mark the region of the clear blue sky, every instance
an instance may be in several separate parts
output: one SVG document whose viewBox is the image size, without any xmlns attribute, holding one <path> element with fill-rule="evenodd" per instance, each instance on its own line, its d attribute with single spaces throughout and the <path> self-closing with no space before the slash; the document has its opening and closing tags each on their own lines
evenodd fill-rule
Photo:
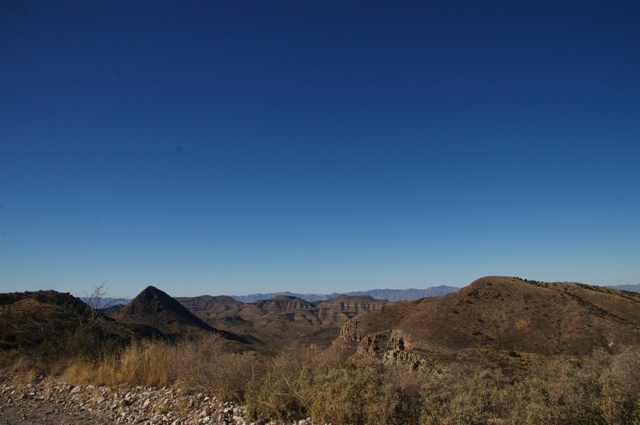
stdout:
<svg viewBox="0 0 640 425">
<path fill-rule="evenodd" d="M 640 3 L 636 1 L 236 1 L 1 1 L 0 5 L 0 292 L 51 289 L 82 295 L 105 280 L 112 296 L 134 296 L 150 284 L 177 296 L 285 291 L 324 293 L 372 289 L 465 285 L 483 275 L 501 274 L 550 281 L 576 281 L 604 285 L 640 283 Z"/>
</svg>

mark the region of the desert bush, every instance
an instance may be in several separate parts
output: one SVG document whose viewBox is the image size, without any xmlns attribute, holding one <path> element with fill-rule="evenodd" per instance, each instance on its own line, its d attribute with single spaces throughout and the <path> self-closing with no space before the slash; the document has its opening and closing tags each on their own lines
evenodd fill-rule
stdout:
<svg viewBox="0 0 640 425">
<path fill-rule="evenodd" d="M 313 385 L 313 376 L 320 366 L 315 358 L 318 353 L 314 350 L 309 350 L 297 345 L 293 345 L 282 350 L 270 363 L 262 375 L 255 375 L 248 387 L 245 398 L 250 416 L 257 418 L 267 417 L 288 420 L 306 416 L 307 409 L 306 407 L 309 390 Z"/>
<path fill-rule="evenodd" d="M 578 361 L 571 359 L 553 358 L 543 361 L 526 376 L 506 376 L 499 370 L 472 363 L 454 363 L 441 366 L 438 370 L 412 371 L 405 367 L 388 365 L 372 360 L 362 360 L 337 363 L 319 361 L 312 353 L 294 350 L 281 355 L 270 364 L 266 373 L 252 380 L 245 398 L 254 417 L 278 418 L 284 420 L 310 416 L 317 422 L 340 424 L 412 424 L 431 425 L 503 423 L 508 424 L 598 424 L 609 425 L 640 424 L 638 417 L 640 356 L 638 351 L 629 351 L 613 357 L 605 353 L 596 353 L 589 358 Z"/>
<path fill-rule="evenodd" d="M 273 360 L 265 374 L 252 381 L 246 399 L 250 414 L 255 418 L 277 418 L 281 420 L 289 420 L 308 416 L 319 422 L 339 424 L 409 424 L 416 423 L 419 415 L 419 395 L 418 386 L 407 385 L 406 377 L 391 373 L 391 370 L 378 361 L 359 361 L 337 362 L 335 358 L 326 357 L 319 353 L 301 348 L 291 348 L 284 351 Z"/>
<path fill-rule="evenodd" d="M 420 423 L 425 425 L 474 424 L 486 424 L 490 419 L 503 418 L 508 407 L 509 401 L 505 396 L 509 393 L 505 390 L 509 383 L 499 370 L 484 369 L 472 364 L 454 364 L 442 371 L 435 371 L 427 376 L 422 387 L 422 411 Z"/>
<path fill-rule="evenodd" d="M 307 398 L 310 402 L 307 409 L 312 418 L 332 423 L 361 425 L 368 424 L 380 424 L 411 423 L 410 418 L 406 418 L 401 408 L 403 394 L 397 386 L 387 378 L 387 374 L 384 365 L 378 362 L 361 362 L 345 364 L 332 368 L 325 374 L 314 376 L 314 383 Z"/>
<path fill-rule="evenodd" d="M 602 395 L 599 401 L 604 419 L 606 424 L 640 424 L 640 348 L 636 347 L 627 349 L 613 357 L 610 364 L 599 377 L 602 388 Z"/>
<path fill-rule="evenodd" d="M 169 366 L 169 372 L 173 383 L 188 390 L 195 391 L 203 391 L 215 395 L 221 400 L 234 401 L 242 401 L 248 385 L 255 375 L 261 374 L 264 368 L 264 364 L 255 352 L 234 352 L 225 347 L 226 341 L 217 336 L 211 336 L 199 340 L 181 343 L 175 347 L 174 355 Z"/>
</svg>

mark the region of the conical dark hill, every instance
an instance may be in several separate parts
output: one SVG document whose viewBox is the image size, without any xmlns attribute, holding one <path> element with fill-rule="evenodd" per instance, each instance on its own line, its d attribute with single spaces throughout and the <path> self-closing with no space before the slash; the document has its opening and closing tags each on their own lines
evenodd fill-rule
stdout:
<svg viewBox="0 0 640 425">
<path fill-rule="evenodd" d="M 251 342 L 236 334 L 216 329 L 204 322 L 176 300 L 160 289 L 149 286 L 117 313 L 113 317 L 122 322 L 151 326 L 159 330 L 172 340 L 191 339 L 208 334 L 216 334 L 226 339 L 241 342 L 246 344 Z"/>
</svg>

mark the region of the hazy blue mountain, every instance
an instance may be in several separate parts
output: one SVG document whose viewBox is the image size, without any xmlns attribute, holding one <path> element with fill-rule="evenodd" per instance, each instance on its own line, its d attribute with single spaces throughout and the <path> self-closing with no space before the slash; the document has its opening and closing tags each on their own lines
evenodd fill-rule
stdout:
<svg viewBox="0 0 640 425">
<path fill-rule="evenodd" d="M 333 299 L 341 295 L 356 296 L 370 296 L 376 299 L 385 300 L 392 302 L 402 300 L 415 300 L 428 297 L 441 296 L 458 290 L 461 288 L 442 285 L 423 289 L 410 288 L 408 289 L 376 289 L 365 291 L 356 291 L 344 293 L 319 294 L 309 293 L 295 293 L 287 291 L 283 292 L 265 293 L 257 293 L 246 295 L 232 295 L 231 297 L 238 301 L 245 303 L 253 303 L 260 300 L 266 300 L 271 299 L 276 296 L 283 295 L 296 297 L 306 301 L 325 301 Z M 119 298 L 110 298 L 106 297 L 99 300 L 93 300 L 94 303 L 98 304 L 98 308 L 106 308 L 118 304 L 126 304 L 131 300 Z M 86 297 L 80 297 L 85 302 L 91 301 Z"/>
<path fill-rule="evenodd" d="M 317 301 L 328 300 L 336 297 L 340 294 L 336 293 L 330 294 L 317 294 L 305 293 L 307 294 L 289 292 L 288 290 L 283 292 L 265 293 L 257 293 L 245 295 L 231 295 L 231 297 L 238 301 L 245 303 L 253 303 L 260 300 L 266 300 L 282 295 L 296 297 L 302 299 L 306 301 Z"/>
<path fill-rule="evenodd" d="M 376 289 L 367 291 L 353 292 L 348 293 L 344 295 L 367 295 L 377 299 L 384 299 L 391 302 L 403 300 L 415 300 L 429 297 L 442 296 L 452 292 L 458 291 L 461 288 L 442 285 L 434 287 L 430 287 L 425 289 L 408 288 L 410 289 Z"/>
<path fill-rule="evenodd" d="M 132 300 L 131 299 L 123 298 L 103 297 L 99 298 L 85 297 L 78 297 L 84 302 L 90 304 L 95 308 L 102 309 L 106 309 L 113 306 L 118 305 L 125 305 Z"/>
<path fill-rule="evenodd" d="M 608 286 L 608 288 L 622 290 L 640 293 L 640 284 L 635 284 L 637 285 L 622 285 L 612 286 Z"/>
<path fill-rule="evenodd" d="M 377 289 L 365 291 L 357 291 L 344 293 L 320 294 L 283 292 L 271 293 L 258 293 L 241 296 L 236 295 L 232 295 L 233 298 L 244 303 L 251 303 L 260 300 L 270 299 L 278 295 L 282 295 L 293 296 L 308 301 L 320 301 L 332 299 L 340 295 L 357 296 L 370 296 L 377 299 L 387 300 L 391 302 L 402 300 L 415 300 L 428 297 L 441 296 L 458 290 L 461 288 L 441 285 L 424 289 L 418 289 L 414 288 L 406 289 Z"/>
</svg>

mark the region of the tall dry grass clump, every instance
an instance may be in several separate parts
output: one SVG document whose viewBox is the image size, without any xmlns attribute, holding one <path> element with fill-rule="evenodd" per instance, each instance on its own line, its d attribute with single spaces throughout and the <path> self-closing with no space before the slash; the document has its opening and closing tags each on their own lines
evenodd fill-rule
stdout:
<svg viewBox="0 0 640 425">
<path fill-rule="evenodd" d="M 81 358 L 76 359 L 69 364 L 61 377 L 69 382 L 82 383 L 90 383 L 102 385 L 127 385 L 164 386 L 170 384 L 170 366 L 175 349 L 175 347 L 160 341 L 136 341 L 120 352 L 103 357 L 96 360 L 88 360 Z"/>
<path fill-rule="evenodd" d="M 249 414 L 255 418 L 276 418 L 284 420 L 306 417 L 306 407 L 309 390 L 313 384 L 313 377 L 321 370 L 323 365 L 319 362 L 315 352 L 298 346 L 291 346 L 286 348 L 274 358 L 268 364 L 260 375 L 254 375 L 248 386 L 245 399 L 249 407 Z"/>
<path fill-rule="evenodd" d="M 205 391 L 211 394 L 215 394 L 219 399 L 230 401 L 242 401 L 250 381 L 264 370 L 264 362 L 255 352 L 243 352 L 233 351 L 226 347 L 226 341 L 217 336 L 213 336 L 195 341 L 182 343 L 176 346 L 170 367 L 171 378 L 174 384 L 193 391 Z"/>
<path fill-rule="evenodd" d="M 93 361 L 87 361 L 81 358 L 70 363 L 61 377 L 69 382 L 108 385 L 135 385 L 160 387 L 165 386 L 173 386 L 192 391 L 203 391 L 225 400 L 242 400 L 246 388 L 253 375 L 258 372 L 261 366 L 256 355 L 249 353 L 230 352 L 223 341 L 218 336 L 211 336 L 200 340 L 175 344 L 159 341 L 149 341 L 135 342 L 121 352 Z"/>
</svg>

